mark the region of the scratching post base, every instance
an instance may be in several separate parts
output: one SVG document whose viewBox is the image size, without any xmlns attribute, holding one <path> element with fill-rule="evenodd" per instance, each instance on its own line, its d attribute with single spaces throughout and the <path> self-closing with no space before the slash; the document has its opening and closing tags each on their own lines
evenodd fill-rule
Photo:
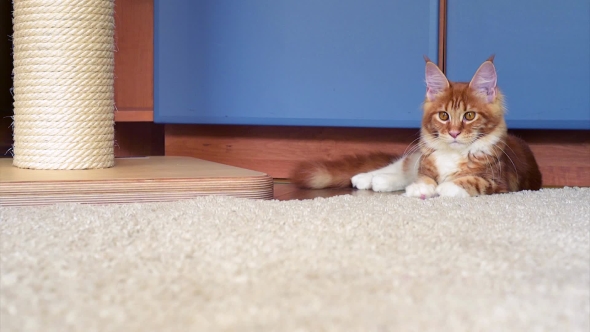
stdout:
<svg viewBox="0 0 590 332">
<path fill-rule="evenodd" d="M 273 199 L 273 179 L 264 173 L 187 157 L 145 157 L 143 158 L 126 158 L 116 159 L 114 168 L 87 170 L 34 170 L 14 168 L 11 159 L 0 159 L 0 206 L 17 206 L 40 205 L 59 203 L 78 203 L 101 204 L 169 201 L 184 199 L 207 195 L 221 195 L 237 197 L 264 199 Z"/>
</svg>

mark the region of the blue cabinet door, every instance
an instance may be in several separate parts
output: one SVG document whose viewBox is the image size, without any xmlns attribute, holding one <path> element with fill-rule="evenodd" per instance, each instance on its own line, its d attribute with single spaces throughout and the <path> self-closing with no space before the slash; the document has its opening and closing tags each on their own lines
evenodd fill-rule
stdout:
<svg viewBox="0 0 590 332">
<path fill-rule="evenodd" d="M 496 54 L 495 62 L 498 75 L 498 84 L 506 96 L 508 126 L 512 128 L 577 129 L 590 129 L 590 0 L 539 1 L 535 0 L 497 0 L 493 1 L 475 0 L 448 0 L 447 47 L 447 73 L 450 80 L 468 81 L 481 63 L 492 54 Z"/>
<path fill-rule="evenodd" d="M 425 90 L 423 54 L 437 62 L 438 36 L 438 0 L 391 1 L 385 0 L 155 0 L 155 121 L 160 123 L 224 124 L 402 127 L 419 127 Z"/>
</svg>

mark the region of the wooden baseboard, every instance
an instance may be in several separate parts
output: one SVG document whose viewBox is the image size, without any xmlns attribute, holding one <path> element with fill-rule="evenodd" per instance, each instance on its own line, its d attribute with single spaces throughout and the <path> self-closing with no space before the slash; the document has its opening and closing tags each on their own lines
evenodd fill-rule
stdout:
<svg viewBox="0 0 590 332">
<path fill-rule="evenodd" d="M 300 161 L 324 158 L 334 158 L 353 153 L 364 153 L 370 151 L 385 151 L 401 154 L 413 140 L 418 139 L 418 129 L 356 128 L 324 127 L 243 126 L 217 125 L 165 125 L 165 154 L 171 156 L 190 156 L 259 171 L 266 173 L 275 178 L 286 178 L 293 167 Z M 525 140 L 531 145 L 544 176 L 544 186 L 590 186 L 590 132 L 581 130 L 577 131 L 557 130 L 518 130 L 512 132 Z"/>
<path fill-rule="evenodd" d="M 580 130 L 516 130 L 511 132 L 526 141 L 530 144 L 543 174 L 543 181 L 545 186 L 590 186 L 590 131 Z"/>
</svg>

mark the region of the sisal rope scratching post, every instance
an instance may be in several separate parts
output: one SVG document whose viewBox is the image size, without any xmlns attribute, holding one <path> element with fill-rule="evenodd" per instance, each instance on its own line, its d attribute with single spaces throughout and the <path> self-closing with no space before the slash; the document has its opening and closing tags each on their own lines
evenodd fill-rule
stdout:
<svg viewBox="0 0 590 332">
<path fill-rule="evenodd" d="M 92 169 L 113 167 L 114 160 L 114 0 L 14 0 L 13 24 L 14 28 L 14 130 L 13 165 L 20 168 L 39 169 Z"/>
</svg>

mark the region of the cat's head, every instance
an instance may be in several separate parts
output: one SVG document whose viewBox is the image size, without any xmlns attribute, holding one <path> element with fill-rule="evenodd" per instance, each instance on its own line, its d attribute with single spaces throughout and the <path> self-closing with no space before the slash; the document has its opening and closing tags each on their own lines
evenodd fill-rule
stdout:
<svg viewBox="0 0 590 332">
<path fill-rule="evenodd" d="M 504 113 L 503 97 L 497 86 L 497 76 L 492 56 L 481 65 L 474 75 L 470 82 L 451 82 L 435 64 L 426 58 L 426 82 L 427 88 L 425 101 L 423 105 L 424 114 L 423 114 L 421 135 L 423 143 L 430 148 L 435 150 L 448 149 L 476 152 L 487 149 L 491 145 L 495 144 L 506 132 Z"/>
</svg>

